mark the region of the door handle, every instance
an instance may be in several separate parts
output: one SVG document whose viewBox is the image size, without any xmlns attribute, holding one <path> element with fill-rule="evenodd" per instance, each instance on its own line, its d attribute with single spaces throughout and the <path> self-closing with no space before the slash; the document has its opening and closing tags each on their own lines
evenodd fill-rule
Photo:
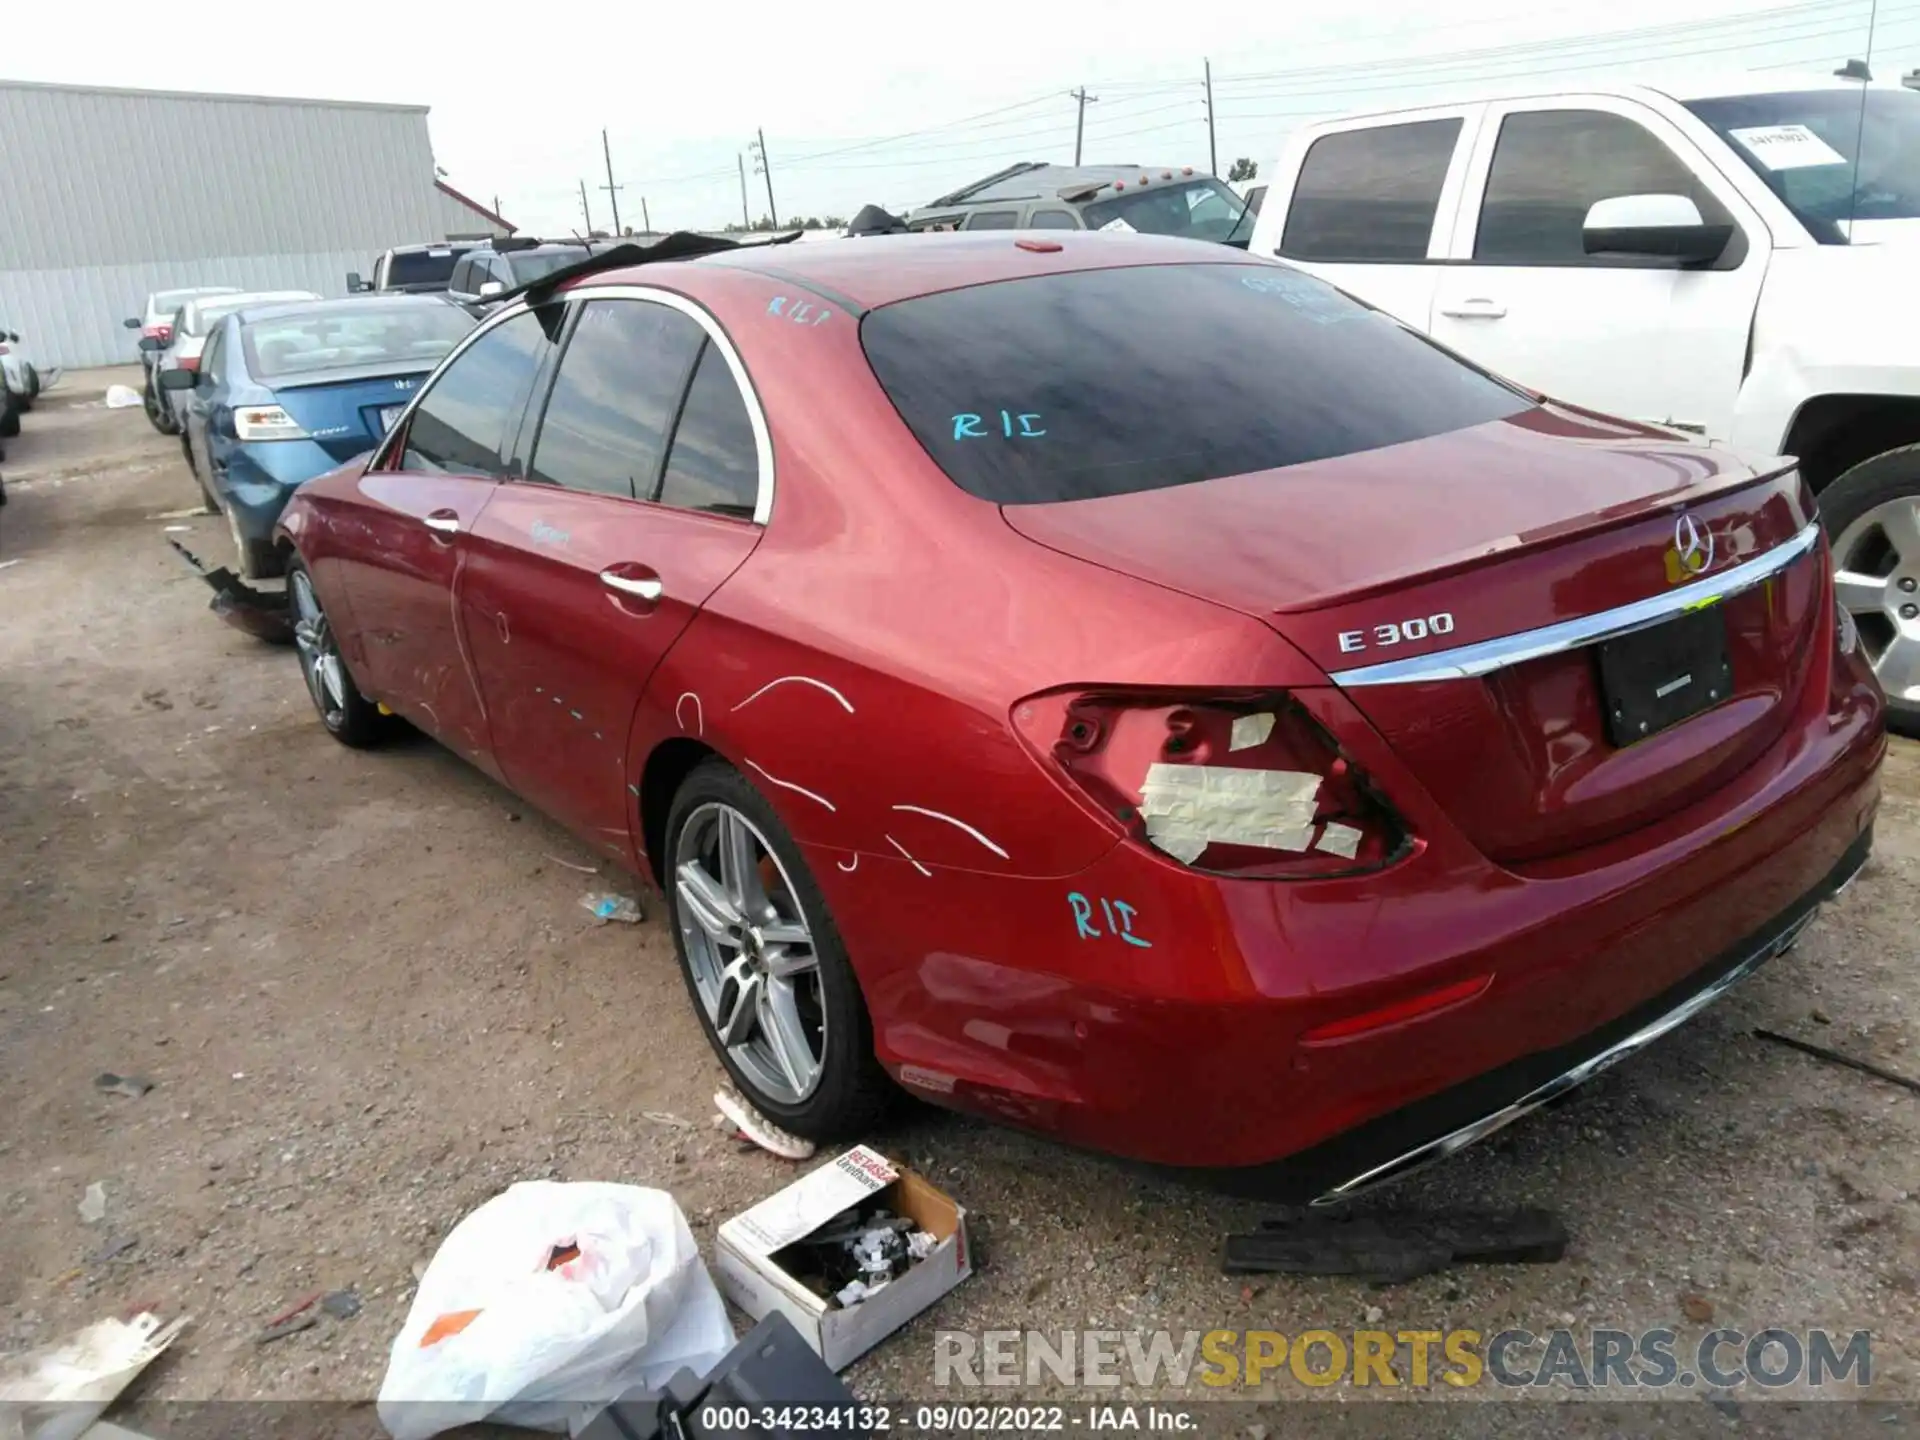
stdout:
<svg viewBox="0 0 1920 1440">
<path fill-rule="evenodd" d="M 429 513 L 423 518 L 423 522 L 429 529 L 446 534 L 457 533 L 461 527 L 457 512 L 446 509 L 441 509 Z"/>
<path fill-rule="evenodd" d="M 600 571 L 600 578 L 604 585 L 619 592 L 649 601 L 659 601 L 663 592 L 663 582 L 658 578 L 638 578 L 625 575 L 614 569 Z"/>
<path fill-rule="evenodd" d="M 1477 297 L 1465 299 L 1452 306 L 1443 306 L 1441 312 L 1444 316 L 1462 319 L 1497 319 L 1506 316 L 1506 307 L 1489 298 Z"/>
</svg>

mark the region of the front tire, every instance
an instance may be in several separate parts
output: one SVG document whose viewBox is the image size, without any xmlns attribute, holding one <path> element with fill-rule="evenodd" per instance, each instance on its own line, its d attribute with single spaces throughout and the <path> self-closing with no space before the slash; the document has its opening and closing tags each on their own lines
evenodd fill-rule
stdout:
<svg viewBox="0 0 1920 1440">
<path fill-rule="evenodd" d="M 710 1042 L 739 1089 L 756 1108 L 792 1133 L 818 1142 L 852 1137 L 881 1116 L 895 1092 L 873 1053 L 872 1028 L 862 993 L 831 915 L 796 845 L 766 800 L 740 773 L 716 757 L 693 770 L 675 795 L 667 824 L 664 871 L 669 922 L 689 993 Z"/>
<path fill-rule="evenodd" d="M 354 748 L 368 748 L 378 743 L 385 730 L 378 708 L 361 694 L 351 675 L 307 569 L 297 558 L 288 568 L 288 597 L 294 620 L 294 637 L 301 670 L 324 727 L 337 741 Z"/>
<path fill-rule="evenodd" d="M 1819 493 L 1820 513 L 1833 551 L 1837 602 L 1850 612 L 1860 631 L 1862 647 L 1887 696 L 1889 726 L 1904 735 L 1920 735 L 1920 445 L 1909 445 L 1875 456 L 1844 472 Z"/>
</svg>

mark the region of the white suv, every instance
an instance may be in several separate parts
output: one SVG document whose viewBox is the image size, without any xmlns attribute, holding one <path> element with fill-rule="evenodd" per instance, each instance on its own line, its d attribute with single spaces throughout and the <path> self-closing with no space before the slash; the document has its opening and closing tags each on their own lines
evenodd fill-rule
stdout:
<svg viewBox="0 0 1920 1440">
<path fill-rule="evenodd" d="M 1839 600 L 1858 622 L 1901 728 L 1920 728 L 1920 275 L 1920 92 L 1828 78 L 1778 82 L 1750 77 L 1724 85 L 1548 91 L 1327 121 L 1296 132 L 1275 167 L 1249 249 L 1298 263 L 1516 382 L 1586 407 L 1679 428 L 1752 454 L 1795 454 L 1816 493 L 1836 557 Z"/>
</svg>

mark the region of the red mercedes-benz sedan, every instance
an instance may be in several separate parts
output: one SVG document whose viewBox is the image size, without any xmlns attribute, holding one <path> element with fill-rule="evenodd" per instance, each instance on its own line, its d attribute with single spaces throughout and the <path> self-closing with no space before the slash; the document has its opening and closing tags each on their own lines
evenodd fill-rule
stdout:
<svg viewBox="0 0 1920 1440">
<path fill-rule="evenodd" d="M 983 234 L 747 248 L 643 264 L 605 255 L 500 309 L 446 360 L 370 457 L 304 486 L 283 519 L 303 669 L 329 731 L 368 744 L 396 711 L 662 889 L 691 995 L 733 1080 L 778 1125 L 822 1139 L 860 1127 L 894 1087 L 1132 1159 L 1232 1176 L 1273 1194 L 1332 1201 L 1456 1150 L 1650 1042 L 1779 951 L 1866 860 L 1883 756 L 1882 698 L 1841 612 L 1810 494 L 1789 459 L 1756 462 L 1519 391 L 1300 272 L 1220 248 L 1140 236 Z"/>
</svg>

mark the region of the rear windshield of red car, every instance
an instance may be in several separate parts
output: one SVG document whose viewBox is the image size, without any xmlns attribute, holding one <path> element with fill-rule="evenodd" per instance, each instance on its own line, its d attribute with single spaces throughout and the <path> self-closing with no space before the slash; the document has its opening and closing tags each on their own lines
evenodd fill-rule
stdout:
<svg viewBox="0 0 1920 1440">
<path fill-rule="evenodd" d="M 1080 271 L 983 285 L 896 302 L 866 315 L 861 340 L 876 376 L 920 442 L 953 481 L 978 498 L 1005 504 L 1044 503 L 1114 495 L 1280 468 L 1413 441 L 1512 416 L 1530 407 L 1529 399 L 1311 276 L 1279 265 L 1191 264 Z"/>
</svg>

